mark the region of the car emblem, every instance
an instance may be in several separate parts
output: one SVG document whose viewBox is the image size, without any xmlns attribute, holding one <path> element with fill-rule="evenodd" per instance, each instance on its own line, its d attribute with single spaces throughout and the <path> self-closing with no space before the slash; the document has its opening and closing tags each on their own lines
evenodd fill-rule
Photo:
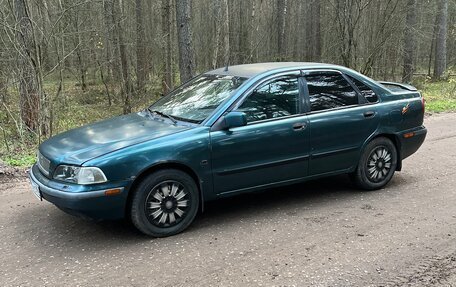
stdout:
<svg viewBox="0 0 456 287">
<path fill-rule="evenodd" d="M 403 115 L 408 112 L 410 104 L 411 103 L 407 103 L 407 105 L 402 108 L 402 113 Z"/>
</svg>

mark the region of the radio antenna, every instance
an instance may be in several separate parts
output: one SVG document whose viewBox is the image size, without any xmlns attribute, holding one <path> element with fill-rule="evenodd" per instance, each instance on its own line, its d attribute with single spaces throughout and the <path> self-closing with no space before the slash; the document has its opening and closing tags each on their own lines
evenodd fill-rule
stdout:
<svg viewBox="0 0 456 287">
<path fill-rule="evenodd" d="M 225 61 L 225 65 L 224 72 L 228 72 L 229 68 L 230 57 L 230 53 L 229 48 L 225 51 L 225 57 L 224 55 Z"/>
</svg>

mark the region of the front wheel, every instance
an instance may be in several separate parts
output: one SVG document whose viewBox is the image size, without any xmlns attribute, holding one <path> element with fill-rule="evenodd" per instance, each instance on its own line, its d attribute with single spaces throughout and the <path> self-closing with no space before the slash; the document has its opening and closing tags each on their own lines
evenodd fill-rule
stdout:
<svg viewBox="0 0 456 287">
<path fill-rule="evenodd" d="M 143 179 L 134 191 L 133 197 L 131 203 L 131 219 L 136 228 L 145 234 L 157 237 L 164 237 L 176 234 L 187 228 L 191 223 L 195 217 L 198 210 L 199 200 L 199 195 L 197 186 L 193 179 L 187 174 L 179 170 L 167 169 L 155 172 Z"/>
<path fill-rule="evenodd" d="M 365 190 L 375 190 L 384 187 L 391 179 L 397 167 L 397 151 L 395 146 L 392 141 L 387 138 L 380 137 L 373 140 L 367 144 L 361 156 L 356 170 L 353 175 L 353 178 L 356 185 Z"/>
</svg>

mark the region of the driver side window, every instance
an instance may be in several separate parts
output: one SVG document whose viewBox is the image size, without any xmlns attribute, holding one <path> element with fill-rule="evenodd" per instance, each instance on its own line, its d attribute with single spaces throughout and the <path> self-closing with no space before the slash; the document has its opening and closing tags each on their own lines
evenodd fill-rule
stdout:
<svg viewBox="0 0 456 287">
<path fill-rule="evenodd" d="M 247 117 L 247 122 L 252 122 L 283 117 L 300 113 L 299 112 L 299 92 L 298 77 L 282 77 L 282 78 L 271 80 L 273 81 L 264 84 L 255 89 L 244 101 L 238 108 L 237 110 L 245 113 Z"/>
</svg>

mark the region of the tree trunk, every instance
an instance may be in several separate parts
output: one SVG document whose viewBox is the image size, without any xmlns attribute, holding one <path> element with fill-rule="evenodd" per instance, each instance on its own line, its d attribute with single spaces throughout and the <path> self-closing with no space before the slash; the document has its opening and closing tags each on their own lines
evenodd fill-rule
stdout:
<svg viewBox="0 0 456 287">
<path fill-rule="evenodd" d="M 248 62 L 253 62 L 255 46 L 256 40 L 255 42 L 255 37 L 257 33 L 258 29 L 258 25 L 255 25 L 256 15 L 256 0 L 252 0 L 251 14 L 250 19 L 250 32 L 249 39 L 250 43 L 249 48 Z"/>
<path fill-rule="evenodd" d="M 163 93 L 166 94 L 173 89 L 173 83 L 172 60 L 172 49 L 171 26 L 171 5 L 170 0 L 162 0 L 162 32 L 165 39 L 165 45 L 163 45 L 164 51 L 164 58 L 163 69 L 164 67 L 162 86 Z"/>
<path fill-rule="evenodd" d="M 145 42 L 145 37 L 144 22 L 142 10 L 142 0 L 135 0 L 136 24 L 136 68 L 137 84 L 137 88 L 138 92 L 143 93 L 145 84 L 146 74 L 148 70 L 148 65 L 147 52 Z"/>
<path fill-rule="evenodd" d="M 1 99 L 0 101 L 6 104 L 8 103 L 7 100 L 8 96 L 7 85 L 5 83 L 5 79 L 3 77 L 3 72 L 2 74 L 0 70 L 0 91 Z"/>
<path fill-rule="evenodd" d="M 180 77 L 181 83 L 185 82 L 192 78 L 195 70 L 194 53 L 192 43 L 192 32 L 190 18 L 191 20 L 191 0 L 175 0 L 176 14 L 176 20 L 178 36 L 179 63 Z"/>
<path fill-rule="evenodd" d="M 437 27 L 436 32 L 437 32 L 436 37 L 435 57 L 434 74 L 434 79 L 440 79 L 443 75 L 445 71 L 446 67 L 446 45 L 447 27 L 448 5 L 448 0 L 438 0 L 438 8 L 436 22 Z"/>
<path fill-rule="evenodd" d="M 313 49 L 312 61 L 318 62 L 321 61 L 321 29 L 320 27 L 321 5 L 319 0 L 315 0 L 312 4 L 311 10 L 313 11 L 312 20 L 312 45 L 312 51 Z"/>
<path fill-rule="evenodd" d="M 130 113 L 132 108 L 131 103 L 131 98 L 133 91 L 133 86 L 132 84 L 126 47 L 123 37 L 123 30 L 121 18 L 122 14 L 121 5 L 123 0 L 113 1 L 113 7 L 112 15 L 113 21 L 116 25 L 116 41 L 119 58 L 115 59 L 119 64 L 121 75 L 121 92 L 123 99 L 124 104 L 123 109 L 123 113 L 126 114 Z"/>
<path fill-rule="evenodd" d="M 40 99 L 39 88 L 36 75 L 36 61 L 35 57 L 36 53 L 32 22 L 31 22 L 25 0 L 14 0 L 14 6 L 15 12 L 18 23 L 18 29 L 16 33 L 18 48 L 18 53 L 17 64 L 19 80 L 20 106 L 21 119 L 28 129 L 36 132 L 39 128 L 39 117 Z"/>
<path fill-rule="evenodd" d="M 311 2 L 304 4 L 304 8 L 306 11 L 305 29 L 303 29 L 303 35 L 305 39 L 305 46 L 301 48 L 305 50 L 305 57 L 307 61 L 319 62 L 321 59 L 321 52 L 322 48 L 321 41 L 321 25 L 320 21 L 321 11 L 321 5 L 319 0 L 312 0 Z"/>
<path fill-rule="evenodd" d="M 82 92 L 85 92 L 87 88 L 86 79 L 86 71 L 85 64 L 83 59 L 81 46 L 82 44 L 81 34 L 79 27 L 80 24 L 79 19 L 79 15 L 77 14 L 75 15 L 74 16 L 74 23 L 73 23 L 76 35 L 73 40 L 76 51 L 77 68 L 79 72 Z"/>
<path fill-rule="evenodd" d="M 113 33 L 112 10 L 113 0 L 103 0 L 103 9 L 104 31 L 105 31 L 104 36 L 105 41 L 104 48 L 106 51 L 105 55 L 106 59 L 106 64 L 108 73 L 106 78 L 108 82 L 113 77 L 115 68 L 114 65 L 115 65 L 113 60 L 112 49 L 116 50 L 116 46 L 112 45 L 113 41 Z"/>
<path fill-rule="evenodd" d="M 439 18 L 435 17 L 433 26 L 433 30 L 432 34 L 431 43 L 428 56 L 428 65 L 427 67 L 428 71 L 427 76 L 431 77 L 432 73 L 432 67 L 433 61 L 435 54 L 434 49 L 435 51 L 436 43 L 436 39 L 438 27 L 437 22 L 438 24 L 438 19 Z"/>
<path fill-rule="evenodd" d="M 221 4 L 221 0 L 216 0 L 212 2 L 214 3 L 214 8 L 215 16 L 214 14 L 215 22 L 215 30 L 214 51 L 212 57 L 212 68 L 215 69 L 218 65 L 218 61 L 220 46 L 220 41 L 222 29 Z"/>
<path fill-rule="evenodd" d="M 285 28 L 286 24 L 287 4 L 287 0 L 278 0 L 278 13 L 277 20 L 278 34 L 277 41 L 278 39 L 277 46 L 278 52 L 277 59 L 281 59 L 285 58 Z"/>
<path fill-rule="evenodd" d="M 238 45 L 236 61 L 232 64 L 240 64 L 245 63 L 248 56 L 248 51 L 249 47 L 248 42 L 248 29 L 246 24 L 247 12 L 249 8 L 245 6 L 249 5 L 249 1 L 240 1 L 239 6 L 238 15 L 238 19 L 239 25 L 237 25 L 237 33 L 238 41 L 237 39 Z M 226 9 L 226 13 L 230 13 L 232 12 Z M 228 7 L 228 3 L 226 3 L 225 7 Z M 230 60 L 231 62 L 231 57 Z"/>
<path fill-rule="evenodd" d="M 415 27 L 417 23 L 416 6 L 416 0 L 408 0 L 407 5 L 407 10 L 406 23 L 404 37 L 404 62 L 403 69 L 402 82 L 409 83 L 411 82 L 412 77 L 414 70 L 415 45 L 416 40 L 416 36 L 414 32 Z"/>
<path fill-rule="evenodd" d="M 230 35 L 229 15 L 229 11 L 228 0 L 223 0 L 222 5 L 223 3 L 223 11 L 224 39 L 224 65 L 227 66 L 230 64 L 230 43 L 229 38 L 230 40 L 229 33 Z"/>
<path fill-rule="evenodd" d="M 313 3 L 305 1 L 307 2 L 302 4 L 305 12 L 304 12 L 305 17 L 303 17 L 304 21 L 304 25 L 305 29 L 303 29 L 304 39 L 304 44 L 301 48 L 304 52 L 304 57 L 306 61 L 312 61 L 313 55 L 313 51 L 312 46 L 313 36 L 314 32 L 312 28 L 313 18 L 311 4 Z"/>
</svg>

